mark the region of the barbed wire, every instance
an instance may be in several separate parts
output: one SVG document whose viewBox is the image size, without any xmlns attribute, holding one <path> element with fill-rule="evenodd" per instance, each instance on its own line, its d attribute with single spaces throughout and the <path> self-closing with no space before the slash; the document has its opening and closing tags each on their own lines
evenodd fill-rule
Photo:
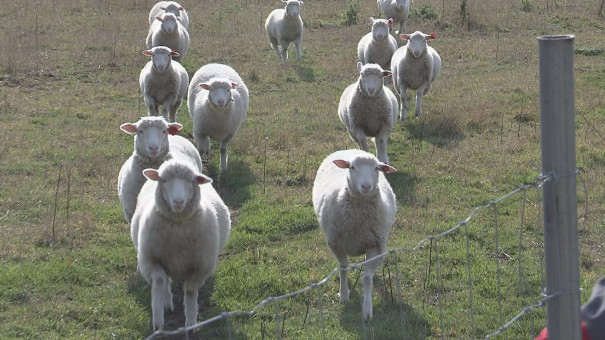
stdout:
<svg viewBox="0 0 605 340">
<path fill-rule="evenodd" d="M 559 175 L 553 172 L 545 175 L 541 174 L 536 177 L 537 183 L 533 184 L 524 184 L 486 204 L 475 207 L 466 218 L 450 228 L 436 235 L 430 235 L 419 241 L 411 248 L 401 247 L 388 250 L 383 253 L 354 264 L 350 264 L 347 268 L 335 268 L 321 280 L 298 290 L 278 296 L 266 297 L 250 310 L 237 310 L 223 312 L 211 318 L 187 327 L 183 327 L 173 330 L 158 330 L 149 335 L 146 339 L 153 339 L 159 336 L 170 336 L 186 334 L 221 320 L 227 320 L 239 316 L 252 316 L 268 304 L 275 304 L 275 316 L 277 321 L 278 313 L 276 303 L 281 300 L 292 298 L 312 290 L 317 289 L 321 291 L 321 287 L 342 270 L 347 272 L 360 269 L 366 264 L 386 257 L 393 254 L 408 252 L 406 253 L 416 252 L 426 244 L 435 242 L 435 250 L 439 240 L 455 233 L 460 229 L 464 227 L 468 236 L 467 225 L 480 211 L 490 209 L 514 195 L 520 192 L 524 193 L 529 189 L 540 189 L 547 183 L 561 178 L 579 174 L 579 169 L 569 174 Z M 574 294 L 578 292 L 556 292 L 541 299 L 531 305 L 527 306 L 520 312 L 494 332 L 487 335 L 485 340 L 503 333 L 522 317 L 537 308 L 543 307 L 548 300 L 554 297 L 566 294 Z M 469 297 L 473 338 L 475 338 L 474 330 L 475 326 L 472 299 L 472 289 L 470 267 L 470 254 L 467 236 L 467 274 L 469 278 Z M 321 318 L 324 340 L 326 337 L 323 312 Z M 442 321 L 442 306 L 439 300 L 440 318 L 440 325 Z M 276 334 L 279 334 L 279 323 L 276 322 Z M 501 305 L 499 310 L 502 325 Z M 322 308 L 321 295 L 320 291 L 320 308 Z M 586 188 L 582 179 L 583 188 L 586 193 Z M 586 216 L 587 204 L 583 215 Z M 439 266 L 437 276 L 440 277 Z M 398 274 L 396 280 L 399 281 Z"/>
</svg>

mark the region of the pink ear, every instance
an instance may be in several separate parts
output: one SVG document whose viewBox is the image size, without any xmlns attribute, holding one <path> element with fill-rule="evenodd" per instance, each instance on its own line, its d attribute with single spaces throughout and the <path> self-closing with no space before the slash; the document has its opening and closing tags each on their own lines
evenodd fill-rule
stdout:
<svg viewBox="0 0 605 340">
<path fill-rule="evenodd" d="M 121 131 L 122 131 L 130 135 L 133 135 L 137 133 L 138 131 L 138 129 L 136 125 L 131 123 L 125 123 L 120 126 Z"/>
<path fill-rule="evenodd" d="M 178 134 L 183 127 L 181 124 L 175 123 L 171 123 L 173 124 L 170 124 L 167 130 L 167 131 L 170 135 L 174 135 Z"/>
<path fill-rule="evenodd" d="M 410 35 L 408 34 L 400 34 L 400 36 L 399 34 L 400 38 L 407 40 L 409 39 Z"/>
<path fill-rule="evenodd" d="M 343 160 L 334 160 L 333 163 L 338 167 L 342 169 L 346 169 L 350 168 L 351 164 L 347 161 Z"/>
<path fill-rule="evenodd" d="M 388 71 L 383 71 L 383 76 L 387 77 L 392 75 L 392 72 Z"/>
<path fill-rule="evenodd" d="M 156 16 L 156 19 L 163 22 L 163 19 L 162 18 L 158 16 L 157 18 Z"/>
<path fill-rule="evenodd" d="M 141 52 L 143 53 L 141 54 L 148 56 L 152 56 L 152 51 L 150 50 L 145 50 Z"/>
<path fill-rule="evenodd" d="M 181 55 L 180 54 L 174 50 L 171 50 L 170 55 L 177 57 Z"/>
<path fill-rule="evenodd" d="M 143 170 L 143 174 L 146 178 L 150 180 L 157 181 L 160 179 L 158 170 L 149 168 L 150 169 L 147 169 Z"/>
<path fill-rule="evenodd" d="M 388 21 L 389 26 L 392 26 L 393 22 L 393 19 L 391 18 L 389 18 Z"/>
<path fill-rule="evenodd" d="M 236 88 L 238 84 L 234 82 L 232 82 L 231 85 L 234 90 Z"/>
<path fill-rule="evenodd" d="M 205 83 L 203 83 L 199 85 L 201 87 L 206 90 L 209 90 L 210 89 L 210 85 Z"/>
<path fill-rule="evenodd" d="M 393 173 L 398 171 L 393 167 L 384 163 L 379 163 L 379 169 L 384 173 Z"/>
<path fill-rule="evenodd" d="M 436 37 L 435 33 L 431 33 L 431 34 L 427 36 L 427 39 L 435 39 Z"/>
<path fill-rule="evenodd" d="M 197 183 L 201 185 L 202 184 L 211 183 L 213 182 L 211 178 L 206 176 L 202 174 L 198 174 L 196 177 L 196 179 Z"/>
<path fill-rule="evenodd" d="M 178 11 L 184 11 L 185 9 L 185 8 L 181 6 L 182 7 L 177 8 L 180 10 Z"/>
</svg>

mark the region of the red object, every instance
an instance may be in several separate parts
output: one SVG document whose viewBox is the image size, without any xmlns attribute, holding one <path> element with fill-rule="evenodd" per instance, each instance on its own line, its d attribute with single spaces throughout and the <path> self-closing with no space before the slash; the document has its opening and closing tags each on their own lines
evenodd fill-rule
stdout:
<svg viewBox="0 0 605 340">
<path fill-rule="evenodd" d="M 592 340 L 589 335 L 585 324 L 582 320 L 581 326 L 582 338 L 582 340 Z M 534 340 L 547 340 L 548 338 L 547 330 L 545 327 Z"/>
</svg>

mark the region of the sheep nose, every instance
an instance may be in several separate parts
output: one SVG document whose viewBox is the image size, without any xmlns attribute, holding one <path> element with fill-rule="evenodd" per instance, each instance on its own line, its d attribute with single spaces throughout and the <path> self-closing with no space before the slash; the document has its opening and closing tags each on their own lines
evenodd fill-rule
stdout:
<svg viewBox="0 0 605 340">
<path fill-rule="evenodd" d="M 184 205 L 185 201 L 182 199 L 175 200 L 177 199 L 173 200 L 173 210 L 176 210 L 174 211 L 179 212 L 183 210 L 184 209 Z"/>
<path fill-rule="evenodd" d="M 223 107 L 225 105 L 225 101 L 224 99 L 220 99 L 219 101 L 218 99 L 218 106 Z"/>
<path fill-rule="evenodd" d="M 149 150 L 151 154 L 157 154 L 159 151 L 159 146 L 149 146 Z"/>
<path fill-rule="evenodd" d="M 367 184 L 361 184 L 362 193 L 367 193 L 371 191 L 372 190 L 372 186 L 373 185 L 365 183 Z"/>
</svg>

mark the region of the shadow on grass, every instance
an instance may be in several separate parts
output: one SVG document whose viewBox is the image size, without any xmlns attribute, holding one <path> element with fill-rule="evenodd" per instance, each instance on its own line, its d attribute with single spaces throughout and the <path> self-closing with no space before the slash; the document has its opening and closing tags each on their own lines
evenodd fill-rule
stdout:
<svg viewBox="0 0 605 340">
<path fill-rule="evenodd" d="M 386 177 L 394 192 L 399 203 L 406 205 L 411 199 L 415 190 L 416 185 L 418 181 L 418 177 L 414 175 L 409 173 L 402 169 L 398 169 L 396 173 L 387 174 Z"/>
<path fill-rule="evenodd" d="M 227 206 L 232 209 L 239 209 L 250 197 L 250 192 L 249 188 L 255 181 L 254 175 L 248 166 L 240 160 L 229 161 L 227 170 L 222 172 L 212 164 L 204 165 L 206 172 L 214 181 L 213 185 Z"/>
<path fill-rule="evenodd" d="M 453 116 L 439 113 L 428 115 L 424 115 L 421 119 L 414 118 L 413 112 L 410 113 L 403 124 L 403 129 L 407 131 L 412 138 L 423 142 L 427 142 L 440 147 L 448 147 L 456 144 L 464 138 L 463 132 L 457 119 Z"/>
<path fill-rule="evenodd" d="M 180 339 L 189 339 L 193 340 L 202 339 L 216 339 L 229 338 L 230 335 L 232 339 L 246 339 L 243 335 L 239 334 L 232 329 L 226 320 L 220 320 L 214 322 L 207 326 L 196 330 L 192 332 L 175 335 L 159 335 L 154 338 L 175 340 Z M 184 294 L 182 281 L 173 281 L 171 288 L 173 296 L 174 311 L 165 310 L 164 321 L 164 330 L 169 331 L 177 330 L 185 325 L 184 302 Z M 152 334 L 151 287 L 137 272 L 132 274 L 129 278 L 128 290 L 130 294 L 135 296 L 136 301 L 140 304 L 147 307 L 149 311 L 148 315 L 149 319 L 148 327 L 144 332 L 148 336 Z M 215 285 L 213 276 L 211 276 L 199 290 L 198 301 L 198 322 L 214 317 L 213 311 L 215 306 L 211 299 L 212 290 Z"/>
</svg>

